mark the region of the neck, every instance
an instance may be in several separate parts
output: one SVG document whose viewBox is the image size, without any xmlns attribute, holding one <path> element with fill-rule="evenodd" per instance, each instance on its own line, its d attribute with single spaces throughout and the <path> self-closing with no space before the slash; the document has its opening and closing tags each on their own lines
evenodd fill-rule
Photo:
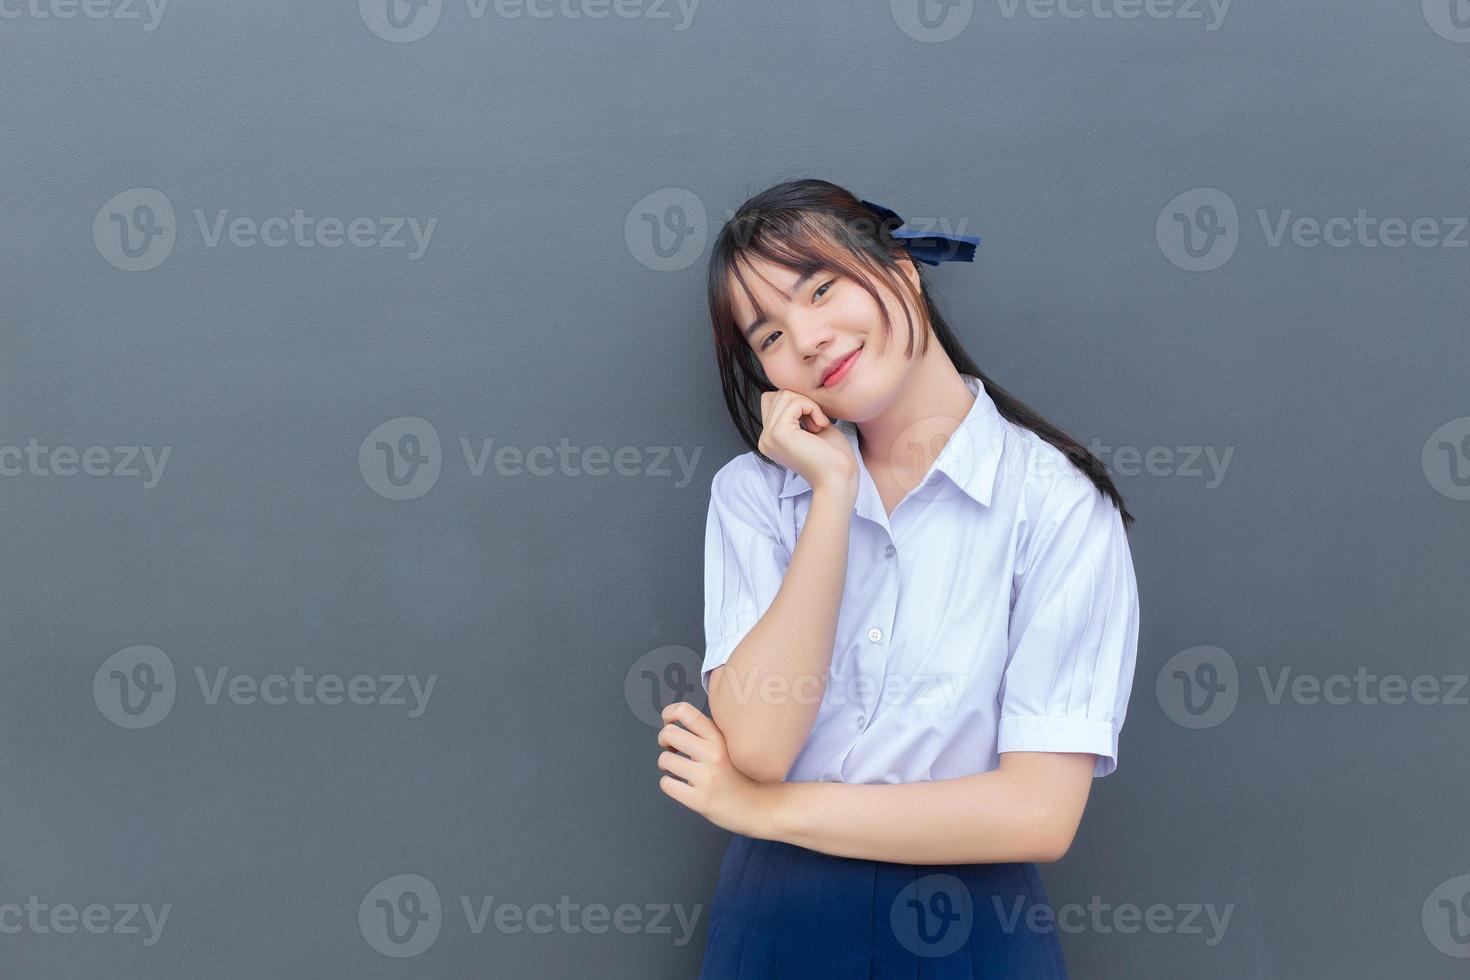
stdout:
<svg viewBox="0 0 1470 980">
<path fill-rule="evenodd" d="M 864 463 L 870 472 L 877 470 L 900 478 L 910 474 L 914 485 L 927 473 L 932 463 L 973 406 L 975 397 L 932 333 L 927 351 L 907 378 L 889 406 L 879 415 L 858 424 L 859 444 Z"/>
</svg>

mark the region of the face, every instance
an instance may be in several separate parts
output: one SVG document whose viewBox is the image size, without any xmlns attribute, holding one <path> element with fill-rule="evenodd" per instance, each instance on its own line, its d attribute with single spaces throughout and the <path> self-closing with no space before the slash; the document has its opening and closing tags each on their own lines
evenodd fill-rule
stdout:
<svg viewBox="0 0 1470 980">
<path fill-rule="evenodd" d="M 758 258 L 745 262 L 743 269 L 748 285 L 765 310 L 768 318 L 750 330 L 756 316 L 741 287 L 732 281 L 737 324 L 772 385 L 810 397 L 831 418 L 862 422 L 882 411 L 917 362 L 917 346 L 925 327 L 920 309 L 913 312 L 916 351 L 913 361 L 904 355 L 908 328 L 902 300 L 877 277 L 872 280 L 884 301 L 893 331 L 886 346 L 880 307 L 859 283 L 834 270 L 819 270 L 803 280 L 801 274 Z M 898 265 L 917 290 L 919 283 L 917 268 L 905 257 Z M 854 355 L 832 375 L 828 372 L 850 355 Z"/>
</svg>

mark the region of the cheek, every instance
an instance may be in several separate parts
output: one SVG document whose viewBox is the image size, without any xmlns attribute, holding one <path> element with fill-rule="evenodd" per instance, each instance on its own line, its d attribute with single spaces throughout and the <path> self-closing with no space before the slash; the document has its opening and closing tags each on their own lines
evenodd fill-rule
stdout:
<svg viewBox="0 0 1470 980">
<path fill-rule="evenodd" d="M 778 388 L 797 392 L 811 397 L 814 393 L 811 389 L 807 375 L 799 365 L 792 365 L 779 357 L 766 365 L 767 379 Z"/>
<path fill-rule="evenodd" d="M 792 366 L 784 355 L 784 351 L 774 351 L 764 356 L 756 353 L 756 359 L 766 380 L 778 388 L 788 388 L 794 374 Z"/>
<path fill-rule="evenodd" d="M 834 312 L 837 322 L 852 329 L 868 332 L 881 326 L 881 313 L 879 307 L 866 292 L 858 286 L 845 291 L 840 303 L 834 306 Z"/>
<path fill-rule="evenodd" d="M 844 331 L 861 335 L 867 348 L 865 354 L 884 356 L 887 352 L 883 350 L 885 335 L 883 320 L 883 308 L 862 290 L 857 288 L 855 296 L 845 301 L 836 322 Z M 891 307 L 888 311 L 890 322 L 902 325 L 902 309 Z"/>
</svg>

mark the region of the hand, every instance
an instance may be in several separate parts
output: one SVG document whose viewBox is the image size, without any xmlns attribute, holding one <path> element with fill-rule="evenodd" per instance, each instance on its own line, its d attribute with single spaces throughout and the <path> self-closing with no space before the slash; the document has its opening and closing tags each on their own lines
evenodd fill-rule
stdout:
<svg viewBox="0 0 1470 980">
<path fill-rule="evenodd" d="M 666 773 L 660 780 L 659 786 L 666 794 L 725 830 L 754 837 L 762 837 L 773 786 L 756 782 L 737 769 L 729 760 L 723 735 L 713 721 L 689 702 L 675 702 L 665 707 L 660 715 L 665 722 L 657 741 L 668 750 L 658 756 L 658 767 Z"/>
<path fill-rule="evenodd" d="M 757 445 L 763 454 L 803 476 L 814 489 L 825 486 L 841 487 L 856 493 L 858 470 L 852 448 L 845 435 L 815 402 L 803 395 L 786 388 L 761 394 L 762 430 Z"/>
</svg>

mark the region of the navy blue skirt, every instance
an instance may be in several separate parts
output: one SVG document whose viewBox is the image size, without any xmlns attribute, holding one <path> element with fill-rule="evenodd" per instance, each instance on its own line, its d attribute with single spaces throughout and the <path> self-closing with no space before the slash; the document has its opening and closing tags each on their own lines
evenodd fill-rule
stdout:
<svg viewBox="0 0 1470 980">
<path fill-rule="evenodd" d="M 782 842 L 735 835 L 726 849 L 709 913 L 705 954 L 699 980 L 975 980 L 1066 980 L 1067 975 L 1049 903 L 1034 863 L 912 865 L 834 856 Z"/>
</svg>

